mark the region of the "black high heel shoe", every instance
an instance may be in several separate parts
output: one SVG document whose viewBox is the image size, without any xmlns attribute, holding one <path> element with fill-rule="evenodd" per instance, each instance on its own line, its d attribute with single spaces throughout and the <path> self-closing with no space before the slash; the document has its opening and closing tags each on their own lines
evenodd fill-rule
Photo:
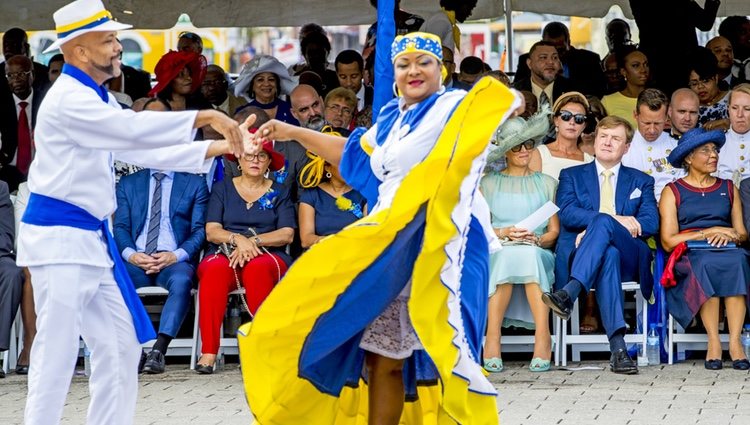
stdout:
<svg viewBox="0 0 750 425">
<path fill-rule="evenodd" d="M 750 362 L 746 357 L 745 359 L 741 359 L 735 360 L 732 361 L 732 368 L 736 370 L 750 370 Z"/>
<path fill-rule="evenodd" d="M 195 372 L 199 374 L 213 374 L 214 370 L 214 365 L 196 364 L 195 368 Z"/>
<path fill-rule="evenodd" d="M 704 365 L 705 369 L 710 370 L 721 370 L 723 367 L 723 363 L 721 359 L 710 359 L 704 361 Z"/>
</svg>

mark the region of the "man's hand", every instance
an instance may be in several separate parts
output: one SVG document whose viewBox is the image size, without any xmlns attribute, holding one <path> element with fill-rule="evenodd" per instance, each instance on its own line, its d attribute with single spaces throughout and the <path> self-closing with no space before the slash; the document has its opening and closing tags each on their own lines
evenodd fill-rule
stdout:
<svg viewBox="0 0 750 425">
<path fill-rule="evenodd" d="M 129 257 L 128 262 L 144 270 L 149 274 L 149 270 L 153 268 L 157 263 L 155 259 L 148 255 L 144 253 L 140 252 L 136 252 Z"/>
<path fill-rule="evenodd" d="M 575 246 L 577 249 L 585 235 L 586 231 L 585 230 L 583 231 L 577 235 L 575 242 Z"/>
<path fill-rule="evenodd" d="M 173 252 L 169 251 L 154 253 L 152 256 L 156 262 L 156 263 L 152 270 L 156 270 L 157 273 L 167 267 L 173 264 L 177 263 L 177 256 Z"/>
<path fill-rule="evenodd" d="M 198 128 L 209 125 L 221 135 L 226 140 L 230 147 L 230 151 L 239 158 L 244 151 L 243 140 L 243 136 L 240 130 L 239 124 L 231 118 L 220 112 L 213 110 L 200 110 L 197 115 L 194 126 Z"/>
<path fill-rule="evenodd" d="M 255 135 L 256 143 L 260 144 L 265 139 L 280 141 L 290 140 L 294 138 L 291 135 L 292 131 L 298 127 L 273 119 L 264 124 L 256 131 Z"/>
<path fill-rule="evenodd" d="M 642 235 L 642 229 L 640 224 L 636 218 L 632 216 L 624 216 L 614 215 L 613 218 L 619 222 L 622 226 L 626 228 L 633 238 L 638 237 Z"/>
</svg>

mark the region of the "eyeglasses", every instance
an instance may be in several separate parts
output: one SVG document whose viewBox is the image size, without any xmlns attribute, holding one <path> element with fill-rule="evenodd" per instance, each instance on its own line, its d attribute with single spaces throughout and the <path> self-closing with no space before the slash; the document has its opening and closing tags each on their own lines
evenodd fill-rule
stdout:
<svg viewBox="0 0 750 425">
<path fill-rule="evenodd" d="M 588 117 L 584 114 L 574 114 L 568 111 L 560 111 L 555 114 L 556 117 L 560 117 L 563 121 L 568 122 L 572 119 L 574 119 L 575 124 L 581 125 L 585 123 Z"/>
<path fill-rule="evenodd" d="M 528 152 L 534 148 L 535 142 L 532 140 L 528 140 L 518 145 L 511 148 L 510 151 L 516 153 L 520 152 L 524 147 Z"/>
<path fill-rule="evenodd" d="M 688 87 L 692 89 L 702 85 L 703 87 L 708 86 L 708 85 L 712 80 L 712 78 L 708 78 L 706 79 L 692 80 L 688 82 Z"/>
<path fill-rule="evenodd" d="M 202 83 L 203 86 L 219 87 L 223 85 L 227 81 L 221 79 L 213 80 L 204 79 Z"/>
<path fill-rule="evenodd" d="M 7 79 L 8 80 L 23 79 L 27 79 L 32 73 L 32 71 L 23 71 L 25 72 L 20 72 L 6 73 L 5 75 Z"/>
<path fill-rule="evenodd" d="M 334 104 L 326 105 L 326 109 L 342 115 L 350 115 L 353 113 L 352 109 L 338 105 Z"/>
<path fill-rule="evenodd" d="M 265 152 L 259 152 L 261 153 L 253 154 L 244 154 L 243 157 L 244 160 L 250 162 L 255 161 L 264 162 L 268 160 L 269 160 L 270 156 Z"/>
<path fill-rule="evenodd" d="M 719 148 L 709 147 L 702 147 L 704 148 L 696 149 L 695 152 L 705 156 L 710 156 L 714 154 L 718 155 L 720 153 L 720 149 Z"/>
</svg>

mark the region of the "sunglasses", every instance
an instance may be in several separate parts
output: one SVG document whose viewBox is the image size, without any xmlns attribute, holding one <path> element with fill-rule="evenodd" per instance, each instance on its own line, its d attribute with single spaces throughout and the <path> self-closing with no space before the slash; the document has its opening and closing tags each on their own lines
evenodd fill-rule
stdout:
<svg viewBox="0 0 750 425">
<path fill-rule="evenodd" d="M 576 124 L 580 125 L 585 123 L 588 117 L 584 114 L 574 114 L 568 111 L 561 111 L 555 114 L 556 117 L 560 117 L 563 121 L 568 122 L 573 118 L 575 123 Z"/>
<path fill-rule="evenodd" d="M 520 152 L 524 147 L 527 151 L 529 151 L 533 149 L 535 144 L 533 140 L 529 140 L 511 148 L 510 151 L 516 153 Z"/>
</svg>

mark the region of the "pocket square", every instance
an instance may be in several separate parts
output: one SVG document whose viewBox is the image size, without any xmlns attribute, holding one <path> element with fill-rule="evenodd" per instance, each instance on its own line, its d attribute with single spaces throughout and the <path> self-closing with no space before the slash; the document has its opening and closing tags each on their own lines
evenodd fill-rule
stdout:
<svg viewBox="0 0 750 425">
<path fill-rule="evenodd" d="M 635 188 L 629 197 L 630 200 L 639 198 L 640 197 L 642 193 L 640 189 L 639 188 Z"/>
</svg>

